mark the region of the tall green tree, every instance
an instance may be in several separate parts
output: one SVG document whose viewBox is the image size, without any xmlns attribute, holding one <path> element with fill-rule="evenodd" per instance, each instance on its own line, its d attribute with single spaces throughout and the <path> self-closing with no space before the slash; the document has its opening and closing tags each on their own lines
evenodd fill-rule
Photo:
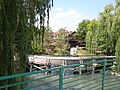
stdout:
<svg viewBox="0 0 120 90">
<path fill-rule="evenodd" d="M 87 24 L 91 23 L 90 22 L 89 20 L 84 20 L 78 24 L 77 33 L 77 37 L 83 40 L 84 42 L 85 40 L 87 29 Z"/>
<path fill-rule="evenodd" d="M 114 39 L 115 37 L 116 45 L 115 43 L 116 47 L 115 50 L 116 50 L 115 54 L 117 57 L 118 62 L 117 60 L 118 64 L 118 71 L 120 71 L 120 0 L 116 0 L 115 10 L 115 14 L 114 18 L 113 27 Z"/>
<path fill-rule="evenodd" d="M 17 1 L 15 0 L 11 0 L 7 1 L 7 0 L 2 1 L 4 0 L 0 1 L 0 38 L 1 36 L 0 41 L 0 58 L 1 56 L 0 65 L 0 76 L 11 75 L 11 74 L 15 74 L 14 58 L 14 50 L 13 46 L 14 38 L 14 33 L 17 28 L 17 9 L 16 11 L 17 5 L 16 6 Z M 4 82 L 2 81 L 1 80 L 0 85 L 4 85 L 6 82 L 10 83 L 15 81 L 13 80 L 9 80 L 5 82 L 4 80 Z M 13 88 L 9 88 L 9 90 L 13 90 Z"/>
<path fill-rule="evenodd" d="M 86 38 L 85 36 L 86 40 L 86 49 L 91 53 L 95 53 L 96 48 L 98 47 L 97 39 L 98 35 L 97 37 L 98 32 L 97 34 L 98 31 L 99 21 L 94 19 L 95 20 L 90 21 L 90 22 L 87 26 Z"/>
<path fill-rule="evenodd" d="M 103 49 L 103 53 L 107 54 L 108 53 L 113 52 L 113 48 L 112 44 L 113 46 L 113 41 L 111 35 L 112 37 L 112 32 L 110 31 L 112 31 L 113 17 L 113 12 L 114 8 L 112 4 L 111 5 L 107 5 L 105 8 L 105 9 L 100 15 L 100 19 L 99 17 L 100 23 L 100 27 L 99 25 L 100 33 L 99 31 L 100 35 L 100 42 L 99 46 L 101 49 L 102 51 Z"/>
</svg>

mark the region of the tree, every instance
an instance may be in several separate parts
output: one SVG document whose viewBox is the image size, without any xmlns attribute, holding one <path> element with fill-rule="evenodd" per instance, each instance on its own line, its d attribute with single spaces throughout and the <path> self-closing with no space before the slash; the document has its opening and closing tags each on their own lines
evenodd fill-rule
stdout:
<svg viewBox="0 0 120 90">
<path fill-rule="evenodd" d="M 119 37 L 116 44 L 116 49 L 115 47 L 116 51 L 115 54 L 117 57 L 117 61 L 118 71 L 120 71 L 120 35 Z"/>
<path fill-rule="evenodd" d="M 54 50 L 54 44 L 53 46 L 54 39 L 53 32 L 51 28 L 50 27 L 47 29 L 45 29 L 44 40 L 44 53 L 47 54 L 52 54 Z"/>
<path fill-rule="evenodd" d="M 15 69 L 14 60 L 14 53 L 13 48 L 14 50 L 13 46 L 14 38 L 14 33 L 17 28 L 17 15 L 16 11 L 17 13 L 16 8 L 17 8 L 16 4 L 16 0 L 8 0 L 10 1 L 4 0 L 5 1 L 0 1 L 0 18 L 1 16 L 0 21 L 0 58 L 1 56 L 0 65 L 0 72 L 3 72 L 1 73 L 0 74 L 0 76 L 4 76 L 8 75 L 15 74 L 15 70 L 13 69 Z M 4 85 L 6 82 L 7 81 L 2 82 L 1 80 L 0 85 Z M 13 80 L 9 80 L 8 83 L 14 82 Z M 12 88 L 8 89 L 11 90 L 12 90 Z"/>
<path fill-rule="evenodd" d="M 78 24 L 77 33 L 77 37 L 83 40 L 84 42 L 85 40 L 85 38 L 87 30 L 87 24 L 91 23 L 90 22 L 89 20 L 84 20 Z"/>
<path fill-rule="evenodd" d="M 115 11 L 115 13 L 113 25 L 113 29 L 114 37 L 116 42 L 114 43 L 116 43 L 115 46 L 116 44 L 115 50 L 116 50 L 115 54 L 117 58 L 118 67 L 118 71 L 120 71 L 120 0 L 116 0 Z"/>
<path fill-rule="evenodd" d="M 49 11 L 53 3 L 53 0 L 0 0 L 0 58 L 1 56 L 0 65 L 0 73 L 1 71 L 0 76 L 13 75 L 11 74 L 21 73 L 25 72 L 26 58 L 26 54 L 28 54 L 30 50 L 29 49 L 27 46 L 30 46 L 33 38 L 32 35 L 32 29 L 34 26 L 35 21 L 36 23 L 36 19 L 35 17 L 38 13 L 40 18 L 40 29 L 42 33 L 42 40 L 44 36 L 44 28 L 42 30 L 41 28 L 44 27 L 45 20 L 45 17 L 47 17 L 47 24 L 49 21 Z M 0 84 L 1 86 L 6 84 L 8 85 L 12 83 L 16 82 L 16 80 L 23 80 L 23 78 L 18 78 L 20 79 L 11 79 L 7 81 L 0 81 Z M 20 86 L 16 87 L 12 87 L 8 88 L 10 90 L 18 90 L 22 87 Z M 41 37 L 40 34 L 39 37 Z"/>
<path fill-rule="evenodd" d="M 114 8 L 112 4 L 111 5 L 107 5 L 105 8 L 105 10 L 101 13 L 100 14 L 100 20 L 99 18 L 100 22 L 99 30 L 100 28 L 99 34 L 100 38 L 99 45 L 99 49 L 100 47 L 102 51 L 103 49 L 103 53 L 106 54 L 110 53 L 113 54 L 114 53 L 113 50 L 114 52 L 113 48 L 112 44 L 113 46 L 112 34 L 111 29 L 112 31 L 113 17 L 113 12 Z"/>
<path fill-rule="evenodd" d="M 57 33 L 57 35 L 55 39 L 54 46 L 55 44 L 55 48 L 58 54 L 68 54 L 67 50 L 68 48 L 68 44 L 65 40 L 66 36 L 67 37 L 69 33 L 66 29 L 65 31 L 65 28 L 60 28 Z"/>
<path fill-rule="evenodd" d="M 86 49 L 91 53 L 95 53 L 95 49 L 96 49 L 98 45 L 97 40 L 97 36 L 98 32 L 97 34 L 98 31 L 99 21 L 94 19 L 95 20 L 90 21 L 90 22 L 87 26 L 86 39 Z"/>
<path fill-rule="evenodd" d="M 119 39 L 120 33 L 120 25 L 119 27 L 120 23 L 120 0 L 116 0 L 116 2 L 115 6 L 111 4 L 106 6 L 103 12 L 101 12 L 99 17 L 97 21 L 94 20 L 90 21 L 86 26 L 85 20 L 83 20 L 80 24 L 79 22 L 79 27 L 77 29 L 77 36 L 82 39 L 84 40 L 85 36 L 86 38 L 86 46 L 87 50 L 91 53 L 94 53 L 94 51 L 98 50 L 102 51 L 102 54 L 107 54 L 116 55 L 118 59 L 119 57 L 119 52 L 118 54 L 119 47 L 118 49 L 119 45 L 119 42 L 120 44 L 118 37 Z"/>
</svg>

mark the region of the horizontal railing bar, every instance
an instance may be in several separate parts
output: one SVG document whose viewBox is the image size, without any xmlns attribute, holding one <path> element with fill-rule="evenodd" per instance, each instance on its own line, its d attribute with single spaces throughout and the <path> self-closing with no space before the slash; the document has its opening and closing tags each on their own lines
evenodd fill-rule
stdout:
<svg viewBox="0 0 120 90">
<path fill-rule="evenodd" d="M 111 85 L 108 85 L 107 86 L 105 85 L 105 90 L 114 90 L 114 89 L 111 89 L 114 88 L 113 85 L 115 85 L 115 88 L 117 86 L 119 87 L 120 85 L 116 85 L 116 83 Z M 98 88 L 98 90 L 102 88 Z M 119 84 L 118 82 L 117 84 Z M 112 86 L 112 88 L 110 86 Z M 108 86 L 109 88 L 107 88 Z M 107 88 L 107 89 L 106 89 Z M 119 89 L 118 90 L 119 90 Z"/>
<path fill-rule="evenodd" d="M 73 75 L 69 77 L 65 77 L 62 79 L 68 79 L 74 77 L 81 77 L 87 74 L 82 73 L 84 74 L 79 75 L 81 74 L 75 75 Z M 92 74 L 92 76 L 99 76 L 96 74 Z M 89 77 L 89 76 L 88 75 L 88 77 Z"/>
<path fill-rule="evenodd" d="M 81 83 L 80 83 L 70 86 L 64 88 L 66 89 L 70 87 L 73 87 L 83 83 L 89 82 L 91 82 L 87 80 Z M 93 79 L 91 80 L 93 80 L 97 79 L 95 78 Z"/>
<path fill-rule="evenodd" d="M 106 81 L 105 79 L 105 83 L 110 82 L 116 82 L 116 80 L 111 80 L 107 79 Z M 118 78 L 118 80 L 119 80 L 119 79 Z"/>
<path fill-rule="evenodd" d="M 53 81 L 46 82 L 39 84 L 31 86 L 27 88 L 21 89 L 24 90 L 28 90 L 32 88 L 35 88 L 46 84 L 50 84 L 49 83 L 57 81 L 58 80 L 51 80 Z"/>
<path fill-rule="evenodd" d="M 60 79 L 55 79 L 48 82 L 52 83 L 56 81 Z"/>
<path fill-rule="evenodd" d="M 11 75 L 7 76 L 4 76 L 0 77 L 0 80 L 12 79 L 13 78 L 21 77 L 30 75 L 35 74 L 46 72 L 54 70 L 60 69 L 60 67 L 56 67 L 54 68 L 42 70 L 31 72 L 24 73 L 20 74 Z"/>
<path fill-rule="evenodd" d="M 68 79 L 71 78 L 75 76 L 81 76 L 79 75 L 80 74 L 76 75 L 64 76 L 63 80 L 64 79 Z"/>
<path fill-rule="evenodd" d="M 120 90 L 120 85 L 115 85 L 118 87 L 113 87 L 109 89 L 113 90 Z"/>
<path fill-rule="evenodd" d="M 100 86 L 100 88 L 96 89 L 99 90 L 101 87 L 101 84 L 98 84 L 88 89 L 89 90 L 93 90 L 93 88 L 95 88 L 99 86 Z"/>
<path fill-rule="evenodd" d="M 76 64 L 64 66 L 57 67 L 49 69 L 42 70 L 31 72 L 20 74 L 13 75 L 0 77 L 0 80 L 4 80 L 9 79 L 21 77 L 30 75 L 35 74 L 47 72 L 55 70 L 60 70 L 62 68 L 64 69 L 69 68 L 73 68 L 78 66 L 78 67 L 82 65 L 87 65 L 95 63 L 103 63 L 104 65 L 104 60 L 100 60 L 102 61 L 90 62 L 80 64 Z M 19 82 L 17 83 L 4 86 L 0 86 L 0 89 L 5 88 L 6 88 L 19 85 L 24 84 L 25 84 L 36 81 L 44 79 L 49 79 L 51 77 L 58 75 L 59 73 L 55 75 L 54 74 L 47 76 L 39 78 L 26 81 L 22 82 Z M 63 85 L 68 84 L 73 82 L 73 83 L 80 80 L 86 79 L 86 78 L 82 78 L 82 76 L 88 74 L 92 72 L 85 72 L 87 73 L 83 73 L 82 75 L 75 75 L 68 77 L 66 77 L 64 76 L 63 80 L 69 78 L 69 79 L 73 77 L 78 76 L 78 77 L 81 76 L 81 77 L 80 79 L 76 79 L 68 81 L 63 83 Z M 53 83 L 54 82 L 59 81 L 59 78 L 57 79 L 46 82 L 45 80 L 43 83 L 37 84 L 33 86 L 28 87 L 22 90 L 27 90 L 33 88 L 41 86 L 45 84 Z M 65 87 L 65 89 L 72 87 L 79 86 L 77 85 L 82 84 L 88 82 L 89 82 L 96 79 L 98 80 L 98 76 L 97 78 L 92 77 L 95 78 L 88 81 L 88 80 L 81 82 L 83 83 L 73 84 L 75 85 Z M 107 85 L 105 84 L 106 87 L 117 84 L 119 84 L 120 82 L 115 83 L 117 81 L 114 81 L 110 82 L 104 82 L 109 84 L 111 85 Z M 59 85 L 55 85 L 53 86 L 48 86 L 50 87 L 44 90 L 48 90 L 54 87 L 60 86 Z M 85 86 L 86 87 L 93 85 L 97 82 L 97 81 L 95 82 Z M 79 69 L 80 68 L 76 68 L 77 70 L 72 70 L 72 72 L 81 71 L 77 69 Z M 109 62 L 114 61 L 116 60 L 108 60 L 105 62 Z M 106 78 L 105 80 L 109 81 L 110 80 Z M 75 90 L 77 90 L 81 88 L 84 88 L 82 87 L 79 88 Z M 83 70 L 89 69 L 89 67 L 85 69 Z M 95 88 L 93 87 L 91 88 L 89 89 L 91 89 Z M 71 71 L 67 70 L 70 72 L 71 74 Z M 114 82 L 114 83 L 113 85 L 112 82 Z M 99 70 L 94 70 L 97 71 Z M 94 75 L 96 74 L 91 74 Z M 86 77 L 88 78 L 90 77 Z M 59 82 L 57 83 L 59 84 Z"/>
<path fill-rule="evenodd" d="M 115 77 L 113 78 L 120 79 L 118 75 L 118 77 L 113 75 L 111 75 L 109 76 L 112 78 Z M 110 80 L 107 78 L 105 78 L 105 80 Z M 114 77 L 112 77 L 110 76 L 112 76 Z"/>
<path fill-rule="evenodd" d="M 56 75 L 50 75 L 52 76 L 48 76 L 40 78 L 30 80 L 23 82 L 21 82 L 9 85 L 1 86 L 0 89 L 5 88 L 6 88 L 19 85 L 24 84 L 25 84 L 36 81 L 40 80 L 54 76 Z"/>
<path fill-rule="evenodd" d="M 83 75 L 87 74 L 91 74 L 92 72 L 92 68 L 91 70 L 91 71 L 90 71 L 86 69 L 82 70 L 72 70 L 70 73 L 78 72 L 83 71 L 87 70 L 85 71 L 87 72 L 82 73 L 82 75 L 85 74 Z M 100 71 L 102 69 L 97 69 L 99 70 L 94 70 L 94 72 Z M 66 71 L 66 73 L 67 73 L 67 72 Z"/>
<path fill-rule="evenodd" d="M 101 82 L 97 81 L 91 84 L 88 84 L 79 88 L 75 89 L 78 90 L 79 90 L 85 87 L 87 87 L 91 85 L 95 85 L 94 84 L 99 82 L 99 83 Z M 77 84 L 77 86 L 78 86 L 78 85 Z"/>
<path fill-rule="evenodd" d="M 88 74 L 90 73 L 82 73 L 84 74 L 73 75 L 66 77 L 62 78 L 64 79 L 68 79 L 71 78 L 75 76 L 83 76 Z M 92 74 L 92 76 L 99 76 L 96 74 Z M 100 75 L 101 75 L 101 74 L 100 73 Z"/>
<path fill-rule="evenodd" d="M 97 83 L 102 83 L 100 82 L 101 80 L 102 79 L 98 80 L 92 83 L 85 86 L 86 87 L 91 86 L 89 85 L 93 85 Z"/>
<path fill-rule="evenodd" d="M 53 86 L 52 86 L 49 88 L 43 90 L 50 90 L 55 87 L 59 86 L 60 85 L 55 85 Z"/>
<path fill-rule="evenodd" d="M 110 83 L 112 84 L 107 83 L 110 85 L 105 85 L 105 87 L 109 87 L 113 85 L 120 84 L 120 82 L 115 82 L 117 83 Z"/>
<path fill-rule="evenodd" d="M 69 65 L 65 66 L 61 66 L 64 68 L 73 67 L 82 65 L 86 65 L 96 63 L 104 63 L 104 60 L 100 60 L 95 62 L 90 62 L 78 64 Z M 116 61 L 114 60 L 108 60 L 105 62 Z"/>
<path fill-rule="evenodd" d="M 80 80 L 83 80 L 84 78 L 80 79 L 77 79 L 71 80 L 62 84 L 65 84 L 63 85 L 68 84 L 72 82 L 76 82 Z"/>
<path fill-rule="evenodd" d="M 62 68 L 67 68 L 77 66 L 90 64 L 95 63 L 100 63 L 104 62 L 104 60 L 100 60 L 100 61 L 93 62 L 89 62 L 80 64 L 75 64 L 66 66 L 62 66 L 49 69 L 42 70 L 31 72 L 24 73 L 20 74 L 13 75 L 0 77 L 0 80 L 4 80 L 9 79 L 20 77 L 27 76 L 33 74 L 41 73 L 50 71 L 55 70 Z M 105 62 L 113 61 L 115 60 L 108 60 Z"/>
<path fill-rule="evenodd" d="M 82 83 L 75 84 L 71 86 L 66 87 L 64 89 L 67 89 L 82 84 Z M 83 82 L 84 83 L 84 82 Z"/>
<path fill-rule="evenodd" d="M 84 86 L 81 87 L 74 90 L 81 90 L 79 89 L 85 88 L 98 82 L 99 81 L 95 82 L 95 83 Z"/>
<path fill-rule="evenodd" d="M 74 82 L 85 79 L 90 78 L 88 77 L 86 78 L 75 79 L 64 83 L 63 82 L 64 85 L 69 83 Z M 100 78 L 101 77 L 99 77 L 92 79 L 92 80 Z"/>
<path fill-rule="evenodd" d="M 107 90 L 116 90 L 114 88 L 115 88 L 119 87 L 118 88 L 117 90 L 120 90 L 120 85 L 117 85 L 107 88 Z M 106 89 L 106 88 L 105 87 L 105 89 Z M 117 86 L 117 87 L 116 87 L 116 86 Z"/>
<path fill-rule="evenodd" d="M 117 82 L 119 81 L 113 80 L 115 81 L 110 80 L 112 81 L 108 80 L 110 81 L 105 81 L 105 85 L 109 83 L 116 82 Z M 119 82 L 119 83 L 120 83 L 120 82 Z"/>
<path fill-rule="evenodd" d="M 79 75 L 74 75 L 66 76 L 65 75 L 63 79 L 67 79 L 71 78 L 75 76 L 82 76 L 83 74 L 82 75 L 78 74 Z"/>
</svg>

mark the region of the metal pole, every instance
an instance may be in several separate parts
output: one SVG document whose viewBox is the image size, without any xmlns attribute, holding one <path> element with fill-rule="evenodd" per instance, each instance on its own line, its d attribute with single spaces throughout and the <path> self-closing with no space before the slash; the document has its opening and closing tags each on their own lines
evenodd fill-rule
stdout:
<svg viewBox="0 0 120 90">
<path fill-rule="evenodd" d="M 63 90 L 63 67 L 60 68 L 59 79 L 59 90 Z"/>
<path fill-rule="evenodd" d="M 33 67 L 33 63 L 34 62 L 30 63 L 30 72 L 32 72 Z"/>
<path fill-rule="evenodd" d="M 81 76 L 82 72 L 82 65 L 80 65 L 79 68 L 80 69 L 79 73 Z M 79 59 L 79 64 L 82 64 L 84 62 L 80 60 Z"/>
<path fill-rule="evenodd" d="M 104 90 L 104 82 L 106 69 L 106 60 L 105 58 L 104 63 L 102 75 L 102 90 Z"/>
</svg>

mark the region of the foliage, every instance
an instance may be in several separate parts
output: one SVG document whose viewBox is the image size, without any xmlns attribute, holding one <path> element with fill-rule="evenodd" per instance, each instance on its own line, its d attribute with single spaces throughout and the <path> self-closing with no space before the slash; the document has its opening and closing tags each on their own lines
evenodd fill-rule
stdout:
<svg viewBox="0 0 120 90">
<path fill-rule="evenodd" d="M 101 41 L 100 41 L 100 45 L 98 46 L 104 46 L 100 49 L 103 50 L 103 53 L 108 54 L 109 53 L 114 54 L 114 47 L 116 46 L 113 46 L 112 30 L 113 20 L 113 15 L 114 17 L 113 12 L 113 8 L 114 10 L 113 5 L 108 5 L 104 8 L 106 9 L 100 14 L 100 27 L 99 25 L 100 32 L 98 33 L 100 33 L 99 37 L 100 35 L 100 40 L 103 40 Z"/>
<path fill-rule="evenodd" d="M 30 53 L 32 49 L 31 44 L 34 38 L 33 33 L 35 29 L 34 25 L 37 19 L 36 20 L 36 15 L 39 15 L 40 20 L 39 24 L 40 24 L 39 36 L 37 36 L 39 40 L 42 44 L 40 44 L 42 47 L 41 49 L 43 50 L 43 48 L 44 29 L 45 17 L 47 17 L 47 22 L 49 26 L 49 11 L 53 3 L 53 0 L 0 0 L 0 58 L 1 56 L 0 65 L 0 73 L 1 71 L 0 76 L 13 75 L 11 74 L 21 73 L 25 72 L 26 67 L 26 55 Z M 4 85 L 5 84 L 10 85 L 8 84 L 13 83 L 17 80 L 10 79 L 12 80 L 0 82 L 0 85 Z M 21 85 L 17 87 L 15 87 L 7 88 L 10 90 L 20 90 Z M 19 80 L 23 80 L 21 77 Z"/>
<path fill-rule="evenodd" d="M 86 49 L 91 53 L 96 53 L 96 51 L 102 51 L 103 54 L 110 54 L 114 55 L 116 50 L 115 50 L 117 39 L 118 41 L 118 37 L 120 34 L 119 32 L 120 26 L 119 27 L 120 22 L 119 17 L 120 14 L 119 7 L 120 9 L 119 4 L 119 0 L 117 0 L 116 3 L 116 5 L 114 6 L 111 4 L 106 6 L 103 12 L 100 13 L 100 18 L 99 16 L 98 20 L 93 20 L 89 21 L 90 22 L 86 24 L 84 19 L 81 23 L 79 23 L 78 29 L 77 27 L 77 32 L 80 39 L 81 39 L 81 38 L 83 34 L 83 38 L 85 35 L 86 41 Z M 83 32 L 83 28 L 87 28 L 86 29 L 84 33 L 82 33 Z M 89 20 L 85 20 L 87 21 Z M 80 28 L 82 29 L 79 29 Z M 80 32 L 81 30 L 81 33 Z"/>
<path fill-rule="evenodd" d="M 77 29 L 77 35 L 79 38 L 80 40 L 82 37 L 83 41 L 85 39 L 86 44 L 86 48 L 89 52 L 90 53 L 95 54 L 93 53 L 97 54 L 112 55 L 116 55 L 118 60 L 118 65 L 120 65 L 120 36 L 120 0 L 116 0 L 116 1 L 115 5 L 110 4 L 105 7 L 103 12 L 101 12 L 99 18 L 97 20 L 93 20 L 89 21 L 88 20 L 84 20 L 80 23 L 79 24 L 78 28 Z M 88 23 L 85 22 L 88 21 Z"/>
<path fill-rule="evenodd" d="M 117 60 L 118 66 L 118 71 L 120 71 L 120 35 L 119 37 L 116 44 L 116 48 L 114 49 L 116 49 L 116 53 L 115 53 L 117 57 L 118 62 Z"/>
<path fill-rule="evenodd" d="M 85 38 L 87 30 L 87 24 L 91 23 L 90 22 L 89 20 L 84 20 L 80 23 L 79 24 L 77 30 L 77 37 L 83 39 L 81 40 L 85 41 Z"/>
<path fill-rule="evenodd" d="M 114 37 L 116 41 L 116 45 L 115 43 L 116 47 L 115 50 L 116 50 L 115 54 L 117 57 L 118 62 L 117 60 L 118 64 L 119 67 L 118 68 L 119 72 L 120 70 L 120 0 L 116 0 L 115 11 L 114 21 L 113 26 L 113 31 L 115 36 Z"/>
<path fill-rule="evenodd" d="M 54 43 L 54 37 L 52 29 L 49 27 L 49 29 L 45 29 L 45 33 L 44 42 L 44 53 L 47 54 L 53 54 L 53 53 L 55 46 L 53 45 Z"/>
<path fill-rule="evenodd" d="M 55 48 L 55 49 L 57 52 L 55 53 L 62 54 L 68 54 L 67 50 L 68 48 L 68 43 L 65 41 L 69 33 L 68 31 L 67 31 L 63 28 L 59 29 L 59 31 L 55 34 L 57 35 L 54 42 Z"/>
<path fill-rule="evenodd" d="M 87 29 L 88 29 L 86 33 L 87 33 L 86 36 L 86 49 L 91 53 L 95 53 L 95 49 L 97 48 L 97 33 L 99 22 L 97 20 L 93 20 L 87 25 Z"/>
</svg>

